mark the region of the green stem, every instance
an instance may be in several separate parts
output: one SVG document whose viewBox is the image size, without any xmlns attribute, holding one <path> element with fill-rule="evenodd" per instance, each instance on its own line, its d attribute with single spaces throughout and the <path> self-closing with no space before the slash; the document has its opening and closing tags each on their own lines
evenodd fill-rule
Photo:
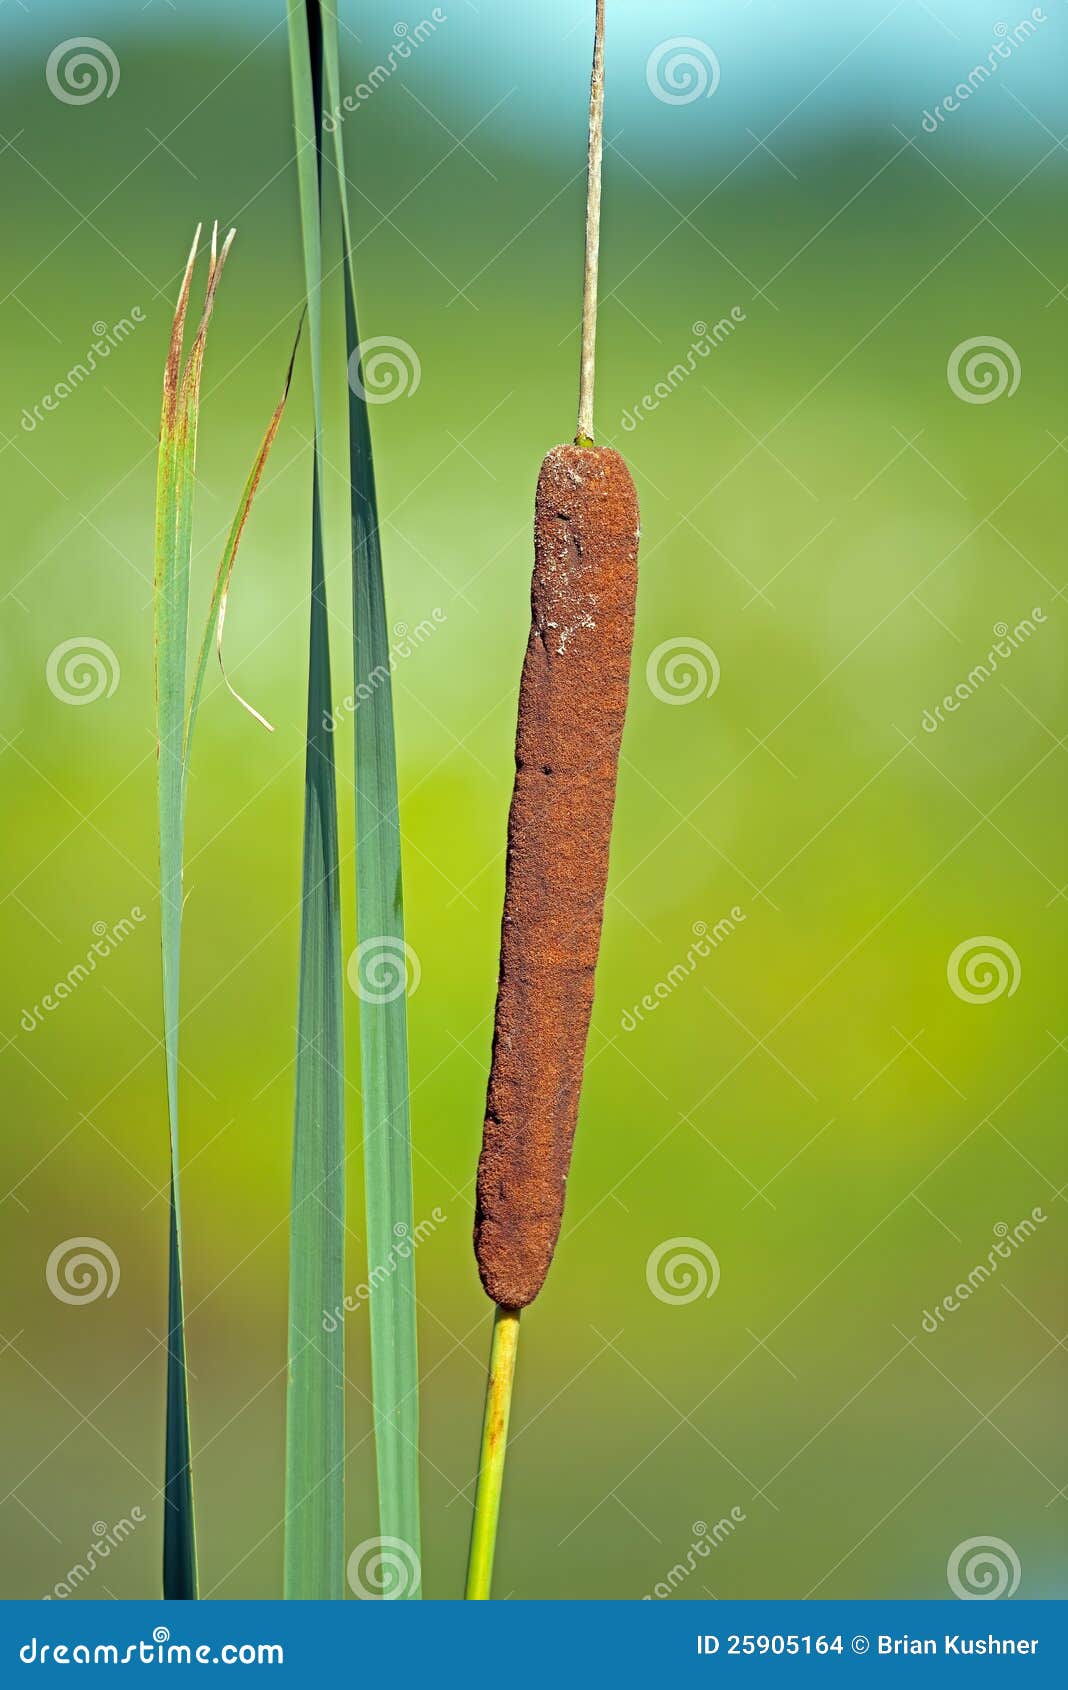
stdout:
<svg viewBox="0 0 1068 1690">
<path fill-rule="evenodd" d="M 477 1486 L 465 1594 L 465 1598 L 486 1600 L 490 1597 L 519 1331 L 520 1310 L 498 1306 L 495 1310 Z"/>
</svg>

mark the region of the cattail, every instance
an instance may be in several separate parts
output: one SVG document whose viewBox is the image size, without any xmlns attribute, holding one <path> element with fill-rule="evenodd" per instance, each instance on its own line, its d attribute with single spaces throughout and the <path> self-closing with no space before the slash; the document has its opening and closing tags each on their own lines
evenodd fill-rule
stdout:
<svg viewBox="0 0 1068 1690">
<path fill-rule="evenodd" d="M 521 679 L 494 1040 L 477 1189 L 475 1248 L 481 1280 L 496 1308 L 466 1591 L 467 1598 L 486 1599 L 490 1592 L 521 1308 L 532 1302 L 544 1284 L 559 1235 L 581 1089 L 603 915 L 618 763 L 627 699 L 637 583 L 638 501 L 628 470 L 617 452 L 592 443 L 604 95 L 604 0 L 597 0 L 591 92 L 579 408 L 576 444 L 554 447 L 542 464 L 536 495 L 531 629 Z"/>
<path fill-rule="evenodd" d="M 544 1283 L 559 1234 L 580 1093 L 602 922 L 618 762 L 627 698 L 637 580 L 638 498 L 623 459 L 612 449 L 572 445 L 553 448 L 542 465 L 536 499 L 532 619 L 519 696 L 515 781 L 508 828 L 507 872 L 495 1031 L 477 1195 L 475 1245 L 483 1287 L 496 1303 L 514 1309 L 530 1304 Z"/>
</svg>

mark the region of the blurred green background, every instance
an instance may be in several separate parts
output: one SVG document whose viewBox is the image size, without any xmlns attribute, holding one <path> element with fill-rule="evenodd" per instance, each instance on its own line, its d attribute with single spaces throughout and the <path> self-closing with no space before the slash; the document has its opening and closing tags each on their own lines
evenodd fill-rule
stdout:
<svg viewBox="0 0 1068 1690">
<path fill-rule="evenodd" d="M 628 455 L 643 500 L 642 589 L 603 953 L 564 1235 L 547 1289 L 525 1320 L 498 1576 L 502 1597 L 939 1596 L 956 1546 L 993 1535 L 1012 1547 L 1024 1597 L 1064 1591 L 1064 763 L 1065 21 L 1062 0 L 932 134 L 922 119 L 1019 20 L 986 0 L 796 6 L 611 5 L 598 431 Z M 282 378 L 301 291 L 282 5 L 4 8 L 4 782 L 3 1488 L 2 1593 L 43 1596 L 133 1507 L 147 1519 L 78 1592 L 132 1598 L 158 1590 L 167 1174 L 155 886 L 151 538 L 158 389 L 178 274 L 198 219 L 238 225 L 207 357 L 193 607 L 199 623 L 226 527 Z M 365 335 L 403 339 L 419 359 L 418 387 L 373 411 L 391 625 L 435 628 L 395 670 L 409 936 L 421 968 L 410 1011 L 417 1220 L 446 1215 L 419 1249 L 426 1595 L 460 1591 L 491 1316 L 471 1260 L 472 1193 L 489 1052 L 518 671 L 527 631 L 533 488 L 543 452 L 574 431 L 589 4 L 446 0 L 443 20 L 345 121 Z M 268 737 L 212 681 L 193 768 L 187 852 L 183 1151 L 192 1406 L 204 1594 L 280 1595 L 286 1278 L 311 476 L 308 373 L 302 368 L 239 562 L 227 630 L 231 678 L 277 726 Z M 331 369 L 329 584 L 336 699 L 352 690 L 342 365 Z M 350 1546 L 375 1534 L 366 1315 L 348 1316 Z M 342 3 L 345 84 L 356 86 L 432 8 Z M 72 1307 L 50 1294 L 44 1268 L 54 1245 L 83 1235 L 105 1241 L 122 1266 L 115 1295 Z M 44 65 L 56 44 L 82 34 L 106 41 L 122 70 L 112 94 L 75 106 L 50 93 Z M 950 953 L 979 935 L 1019 958 L 1019 987 L 974 1004 L 949 989 Z M 48 686 L 49 655 L 87 637 L 111 648 L 113 690 L 74 708 Z M 985 404 L 960 398 L 946 376 L 955 348 L 994 335 L 1020 385 Z M 693 1239 L 719 1263 L 715 1293 L 678 1301 L 650 1289 L 651 1253 Z M 356 999 L 349 996 L 350 1284 L 363 1280 Z M 1036 1206 L 1047 1218 L 933 1334 L 922 1320 Z M 147 918 L 54 1013 L 31 1013 L 94 940 L 137 907 Z M 23 420 L 108 326 L 138 309 L 145 320 L 31 430 Z M 934 733 L 922 720 L 989 653 L 995 632 L 1046 617 Z M 353 941 L 351 715 L 338 731 L 346 938 Z M 733 306 L 736 327 L 633 428 L 623 421 Z M 692 36 L 713 92 L 655 81 L 663 42 Z M 681 978 L 695 927 L 738 907 L 745 921 Z M 719 687 L 665 669 L 664 641 L 681 641 Z M 734 1508 L 734 1526 L 708 1557 L 692 1546 Z"/>
</svg>

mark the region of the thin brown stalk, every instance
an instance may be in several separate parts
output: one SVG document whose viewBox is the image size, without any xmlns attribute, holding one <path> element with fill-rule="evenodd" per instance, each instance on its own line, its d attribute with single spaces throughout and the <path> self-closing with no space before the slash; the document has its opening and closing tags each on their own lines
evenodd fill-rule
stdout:
<svg viewBox="0 0 1068 1690">
<path fill-rule="evenodd" d="M 593 425 L 601 204 L 604 115 L 604 74 L 605 0 L 597 0 L 593 65 L 591 83 L 588 148 L 586 226 L 581 343 L 580 386 L 576 444 L 593 445 Z"/>
</svg>

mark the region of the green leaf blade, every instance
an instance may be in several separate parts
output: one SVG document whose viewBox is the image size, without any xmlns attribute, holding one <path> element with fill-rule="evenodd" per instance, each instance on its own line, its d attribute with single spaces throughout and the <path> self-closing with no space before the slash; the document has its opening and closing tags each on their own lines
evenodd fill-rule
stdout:
<svg viewBox="0 0 1068 1690">
<path fill-rule="evenodd" d="M 197 1563 L 184 1326 L 184 1303 L 177 1193 L 172 1181 L 169 1223 L 168 1366 L 167 1374 L 163 1560 L 163 1595 L 169 1599 L 195 1599 L 197 1595 Z"/>
<path fill-rule="evenodd" d="M 291 1216 L 286 1466 L 285 1594 L 288 1599 L 339 1599 L 344 1592 L 344 1329 L 336 1316 L 344 1297 L 345 1171 L 342 999 L 343 985 L 335 770 L 330 718 L 332 699 L 323 545 L 322 478 L 320 171 L 317 140 L 321 116 L 321 47 L 316 8 L 289 0 L 288 19 L 315 427 L 312 503 L 312 544 L 300 962 Z"/>
<path fill-rule="evenodd" d="M 409 1094 L 406 992 L 361 994 L 360 1029 L 370 1326 L 380 1534 L 408 1544 L 418 1568 L 421 1555 L 418 1448 L 418 1375 L 413 1193 Z M 371 435 L 367 403 L 350 378 L 348 388 L 354 634 L 356 843 L 357 945 L 378 948 L 394 969 L 406 969 L 398 790 L 388 626 Z M 350 373 L 359 348 L 355 279 L 341 124 L 333 125 L 333 138 L 345 260 L 346 351 Z M 332 110 L 341 104 L 336 10 L 332 0 L 322 6 L 327 97 Z M 404 1596 L 419 1597 L 422 1583 L 417 1576 L 406 1581 Z"/>
<path fill-rule="evenodd" d="M 399 1254 L 397 1241 L 414 1237 L 414 1215 L 410 1131 L 406 994 L 402 991 L 384 1001 L 366 996 L 360 1007 L 368 1273 L 381 1535 L 400 1538 L 420 1555 L 418 1468 L 418 1374 L 414 1253 Z M 398 791 L 386 612 L 370 441 L 363 402 L 350 394 L 350 473 L 353 489 L 354 664 L 356 685 L 355 756 L 358 944 L 380 947 L 400 971 L 406 968 Z M 358 345 L 355 310 L 346 278 L 349 350 Z"/>
<path fill-rule="evenodd" d="M 184 1314 L 179 1183 L 179 1027 L 185 772 L 184 767 L 186 670 L 192 492 L 195 472 L 195 413 L 199 396 L 198 382 L 186 381 L 197 346 L 202 360 L 210 298 L 184 376 L 181 369 L 185 322 L 200 228 L 189 255 L 174 319 L 165 370 L 157 475 L 154 587 L 162 981 L 170 1173 L 166 1395 L 164 1471 L 163 1594 L 166 1599 L 195 1599 L 198 1590 Z"/>
<path fill-rule="evenodd" d="M 196 1599 L 198 1584 L 185 1328 L 180 1191 L 179 1070 L 180 984 L 185 813 L 191 745 L 211 643 L 221 636 L 227 593 L 239 544 L 288 395 L 292 359 L 283 392 L 247 480 L 218 571 L 188 708 L 186 704 L 189 594 L 199 396 L 206 337 L 218 285 L 234 231 L 217 254 L 214 231 L 204 307 L 184 369 L 182 365 L 185 320 L 200 233 L 197 229 L 180 292 L 165 369 L 157 477 L 154 596 L 163 1016 L 170 1165 L 166 1410 L 163 1550 L 163 1596 L 169 1599 Z"/>
</svg>

